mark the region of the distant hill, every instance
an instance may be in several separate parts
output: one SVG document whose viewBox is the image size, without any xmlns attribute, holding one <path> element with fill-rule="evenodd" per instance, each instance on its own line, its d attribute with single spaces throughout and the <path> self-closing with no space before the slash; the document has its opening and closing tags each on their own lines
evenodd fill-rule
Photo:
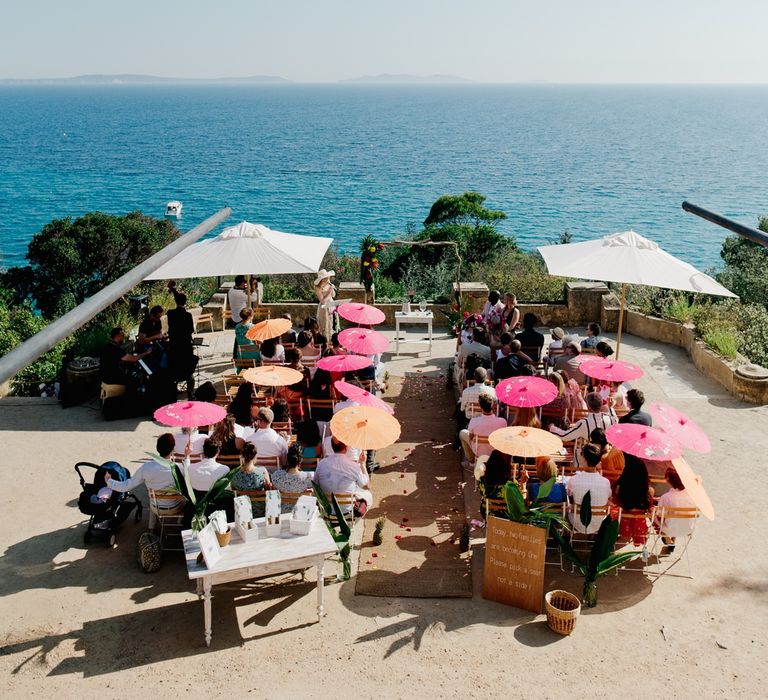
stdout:
<svg viewBox="0 0 768 700">
<path fill-rule="evenodd" d="M 199 84 L 223 84 L 240 85 L 263 84 L 287 84 L 292 82 L 279 76 L 270 76 L 258 75 L 243 77 L 228 77 L 207 79 L 201 78 L 180 78 L 130 74 L 103 75 L 99 74 L 61 78 L 21 79 L 0 79 L 0 85 L 83 85 L 87 86 L 110 85 L 165 85 L 182 84 L 186 85 Z"/>
<path fill-rule="evenodd" d="M 341 80 L 338 82 L 348 84 L 352 83 L 357 84 L 467 84 L 473 82 L 467 79 L 455 76 L 437 74 L 426 76 L 421 76 L 406 74 L 380 74 L 371 76 L 363 76 Z"/>
</svg>

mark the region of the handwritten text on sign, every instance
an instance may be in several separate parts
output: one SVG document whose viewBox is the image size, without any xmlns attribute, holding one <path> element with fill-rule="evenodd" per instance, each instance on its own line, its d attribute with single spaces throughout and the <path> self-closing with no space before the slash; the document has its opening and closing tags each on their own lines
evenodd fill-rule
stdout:
<svg viewBox="0 0 768 700">
<path fill-rule="evenodd" d="M 546 543 L 546 530 L 494 517 L 488 519 L 483 585 L 483 597 L 492 600 L 535 612 L 541 612 L 543 592 Z"/>
</svg>

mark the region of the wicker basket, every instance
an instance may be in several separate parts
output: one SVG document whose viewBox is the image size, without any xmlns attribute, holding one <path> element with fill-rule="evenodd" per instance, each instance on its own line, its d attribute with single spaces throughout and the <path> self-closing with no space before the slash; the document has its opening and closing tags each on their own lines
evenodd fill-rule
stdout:
<svg viewBox="0 0 768 700">
<path fill-rule="evenodd" d="M 555 632 L 562 635 L 570 635 L 575 627 L 576 621 L 580 613 L 581 604 L 578 598 L 574 595 L 568 592 L 561 590 L 553 590 L 545 594 L 545 608 L 548 626 Z"/>
</svg>

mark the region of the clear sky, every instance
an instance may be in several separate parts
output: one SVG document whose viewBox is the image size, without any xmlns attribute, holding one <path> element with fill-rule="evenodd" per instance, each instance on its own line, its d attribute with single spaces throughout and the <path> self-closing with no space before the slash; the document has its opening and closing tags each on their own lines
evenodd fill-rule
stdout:
<svg viewBox="0 0 768 700">
<path fill-rule="evenodd" d="M 0 17 L 0 78 L 64 77 L 92 73 L 136 73 L 178 77 L 277 75 L 299 82 L 321 82 L 378 73 L 447 74 L 489 82 L 547 81 L 551 82 L 768 83 L 768 55 L 765 32 L 768 27 L 768 0 L 447 0 L 213 0 L 133 0 L 124 3 L 107 0 L 4 0 Z"/>
</svg>

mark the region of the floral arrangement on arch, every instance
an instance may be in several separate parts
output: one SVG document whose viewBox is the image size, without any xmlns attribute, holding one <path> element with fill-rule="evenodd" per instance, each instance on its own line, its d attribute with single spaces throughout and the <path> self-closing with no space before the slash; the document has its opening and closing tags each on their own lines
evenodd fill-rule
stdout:
<svg viewBox="0 0 768 700">
<path fill-rule="evenodd" d="M 454 335 L 457 336 L 465 329 L 471 328 L 477 325 L 482 325 L 482 317 L 478 314 L 471 313 L 472 301 L 470 297 L 465 297 L 462 301 L 461 305 L 455 304 L 452 306 L 450 311 L 441 311 L 447 318 L 452 329 Z"/>
<path fill-rule="evenodd" d="M 369 235 L 363 238 L 360 245 L 361 255 L 360 281 L 364 285 L 366 292 L 370 292 L 374 281 L 373 271 L 379 268 L 379 261 L 377 257 L 378 252 L 384 249 L 384 244 L 377 241 L 374 237 Z"/>
</svg>

